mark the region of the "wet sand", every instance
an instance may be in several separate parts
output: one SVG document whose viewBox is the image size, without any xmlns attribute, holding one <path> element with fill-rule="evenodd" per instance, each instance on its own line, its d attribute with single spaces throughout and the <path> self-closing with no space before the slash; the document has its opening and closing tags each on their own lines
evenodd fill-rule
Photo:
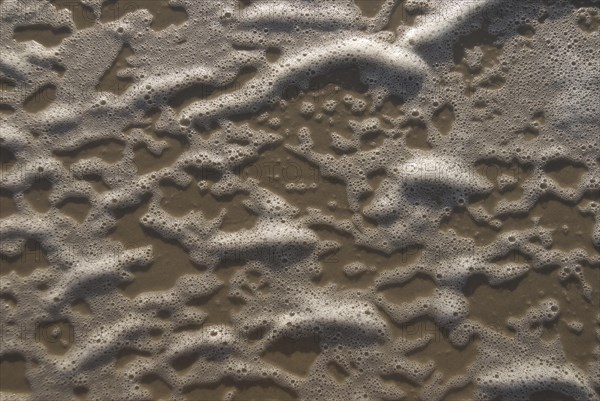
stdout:
<svg viewBox="0 0 600 401">
<path fill-rule="evenodd" d="M 264 151 L 257 160 L 243 167 L 239 174 L 244 179 L 257 179 L 261 186 L 281 196 L 303 214 L 310 208 L 316 208 L 338 219 L 350 219 L 353 213 L 348 203 L 345 184 L 323 176 L 317 166 L 288 150 L 285 145 L 298 145 L 297 131 L 302 126 L 310 129 L 315 151 L 332 153 L 330 133 L 350 137 L 349 120 L 384 115 L 396 117 L 404 114 L 400 102 L 391 101 L 372 114 L 368 111 L 353 111 L 343 100 L 346 93 L 370 102 L 355 70 L 337 72 L 314 81 L 312 89 L 303 94 L 293 87 L 286 94 L 286 105 L 263 110 L 254 115 L 240 117 L 240 121 L 258 129 L 269 128 L 285 137 L 282 142 Z M 560 337 L 569 361 L 582 369 L 594 361 L 589 349 L 594 340 L 593 323 L 600 306 L 600 268 L 583 265 L 582 269 L 593 288 L 594 297 L 590 303 L 581 297 L 580 283 L 572 281 L 560 283 L 554 270 L 529 272 L 526 276 L 505 285 L 492 286 L 480 277 L 470 278 L 465 290 L 470 306 L 469 317 L 509 334 L 506 324 L 508 318 L 521 315 L 527 307 L 548 296 L 559 299 L 562 310 L 559 320 L 544 329 L 544 338 Z M 463 210 L 458 210 L 442 223 L 440 230 L 454 230 L 461 236 L 473 239 L 477 245 L 487 245 L 507 230 L 532 228 L 534 218 L 539 218 L 539 224 L 552 229 L 553 247 L 562 250 L 581 248 L 592 255 L 598 253 L 591 240 L 594 221 L 592 216 L 580 214 L 575 205 L 552 199 L 541 200 L 526 216 L 505 216 L 501 230 L 476 222 Z M 156 259 L 148 266 L 131 269 L 135 279 L 120 289 L 129 299 L 150 291 L 168 290 L 181 275 L 202 272 L 206 268 L 193 263 L 185 250 L 175 242 L 167 242 L 141 225 L 140 219 L 149 206 L 147 202 L 119 212 L 117 227 L 108 235 L 128 249 L 151 244 Z M 322 257 L 322 274 L 315 281 L 315 285 L 337 284 L 339 290 L 371 288 L 376 275 L 384 270 L 413 263 L 421 256 L 421 249 L 413 248 L 387 255 L 357 246 L 353 237 L 322 226 L 311 227 L 320 239 L 337 241 L 341 248 Z M 241 203 L 248 197 L 243 193 L 221 198 L 199 190 L 197 182 L 207 177 L 196 177 L 185 189 L 165 181 L 161 186 L 161 208 L 177 218 L 198 209 L 211 219 L 226 209 L 222 230 L 233 231 L 253 228 L 257 217 Z M 451 344 L 446 334 L 430 320 L 420 319 L 400 327 L 390 322 L 394 336 L 414 339 L 433 333 L 434 340 L 427 346 L 409 355 L 410 359 L 421 362 L 435 361 L 437 370 L 447 374 L 464 372 L 477 353 L 477 341 L 460 350 Z M 234 400 L 296 399 L 296 394 L 269 381 L 242 383 L 225 380 L 215 385 L 189 389 L 185 396 L 190 401 L 219 400 L 232 391 Z M 196 300 L 193 304 L 209 314 L 205 324 L 228 324 L 242 304 L 228 295 L 231 277 L 239 266 L 231 265 L 216 269 L 223 286 L 209 296 Z M 263 355 L 264 360 L 303 377 L 320 351 L 318 344 L 280 341 Z M 138 174 L 155 171 L 174 162 L 187 146 L 183 141 L 148 130 L 149 134 L 168 142 L 168 149 L 157 157 L 142 147 L 135 149 Z M 33 271 L 47 267 L 48 263 L 39 244 L 28 243 L 21 257 L 0 259 L 0 274 L 30 275 Z M 29 385 L 25 376 L 25 360 L 16 353 L 0 359 L 0 392 L 28 393 Z M 419 275 L 405 285 L 381 288 L 378 292 L 390 302 L 401 304 L 435 292 L 435 283 L 426 275 Z M 123 143 L 106 141 L 65 154 L 57 154 L 56 158 L 68 164 L 84 158 L 98 157 L 112 164 L 122 157 Z M 145 8 L 154 16 L 153 28 L 160 29 L 186 21 L 185 11 L 169 7 L 166 1 L 132 2 L 131 10 Z M 132 81 L 117 77 L 117 72 L 128 65 L 126 59 L 134 52 L 126 46 L 95 88 L 99 91 L 123 92 Z M 70 34 L 62 30 L 49 32 L 43 27 L 15 32 L 17 41 L 35 40 L 45 45 L 58 43 Z M 50 208 L 51 183 L 40 180 L 24 197 L 36 211 L 45 212 Z M 404 127 L 408 145 L 418 149 L 430 149 L 427 125 L 414 123 Z M 489 196 L 474 200 L 491 211 L 500 199 L 516 199 L 528 172 L 524 168 L 514 189 L 506 193 L 497 189 Z M 578 181 L 582 173 L 580 166 L 549 166 L 549 175 L 565 185 Z M 61 204 L 61 212 L 82 222 L 89 211 L 89 201 L 84 198 L 74 198 Z M 25 101 L 24 110 L 34 113 L 44 109 L 55 95 L 51 86 Z M 455 119 L 451 106 L 443 106 L 431 123 L 443 134 L 450 134 Z M 170 388 L 160 377 L 150 376 L 142 381 L 151 391 L 155 400 L 169 400 Z M 201 87 L 179 94 L 172 104 L 179 110 L 194 101 L 207 97 L 207 88 Z M 407 392 L 407 400 L 418 400 L 418 386 L 400 377 L 391 376 L 383 378 Z M 0 192 L 0 219 L 17 212 L 9 192 Z M 352 262 L 359 262 L 378 267 L 354 277 L 346 275 L 342 268 Z M 411 25 L 413 17 L 404 10 L 396 10 L 389 26 Z M 374 15 L 381 1 L 356 1 L 365 15 Z M 447 401 L 471 399 L 474 389 L 468 387 L 445 397 Z M 102 22 L 108 21 L 120 12 L 110 0 L 102 8 Z M 48 352 L 59 358 L 69 347 L 47 343 Z M 339 365 L 331 364 L 330 373 L 341 381 L 348 375 Z M 116 363 L 118 369 L 141 355 L 124 353 Z M 499 49 L 489 45 L 483 63 L 493 63 Z M 8 168 L 13 161 L 10 154 L 2 148 L 2 166 Z M 315 111 L 307 114 L 301 111 L 304 101 L 316 104 Z M 324 102 L 333 100 L 338 103 L 334 112 L 323 111 Z M 87 27 L 89 21 L 78 13 L 75 22 L 78 28 Z M 363 144 L 365 149 L 377 148 L 381 143 L 377 137 Z M 459 63 L 456 68 L 470 82 L 469 69 Z M 98 192 L 106 190 L 107 185 L 91 177 Z M 236 84 L 243 85 L 254 72 L 246 71 Z M 383 177 L 375 176 L 369 180 L 374 191 Z M 572 322 L 586 322 L 582 331 L 573 329 Z M 539 399 L 553 400 L 557 395 L 541 394 Z M 90 313 L 83 302 L 76 307 L 83 313 Z M 75 395 L 82 400 L 89 399 L 83 390 Z M 361 200 L 361 208 L 368 203 L 372 193 Z M 503 170 L 518 168 L 514 166 L 491 166 Z M 68 2 L 56 1 L 55 5 L 66 7 Z M 302 185 L 291 190 L 289 184 Z M 482 173 L 489 175 L 490 166 Z"/>
</svg>

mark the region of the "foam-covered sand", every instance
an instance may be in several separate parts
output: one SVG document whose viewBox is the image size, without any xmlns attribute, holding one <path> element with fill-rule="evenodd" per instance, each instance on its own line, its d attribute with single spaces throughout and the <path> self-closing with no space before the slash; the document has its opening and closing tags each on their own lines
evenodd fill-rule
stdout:
<svg viewBox="0 0 600 401">
<path fill-rule="evenodd" d="M 528 400 L 530 395 L 551 392 L 576 400 L 600 400 L 600 326 L 598 271 L 600 264 L 600 44 L 597 1 L 383 1 L 370 18 L 352 1 L 170 1 L 171 9 L 187 13 L 187 21 L 158 29 L 144 7 L 101 20 L 102 0 L 83 0 L 72 12 L 94 16 L 83 29 L 69 9 L 45 0 L 2 0 L 1 6 L 0 109 L 0 146 L 3 152 L 0 252 L 5 261 L 19 259 L 33 240 L 49 264 L 24 276 L 16 269 L 2 272 L 0 283 L 2 337 L 0 360 L 25 364 L 26 390 L 3 387 L 2 400 L 67 400 L 71 395 L 90 400 L 149 400 L 164 390 L 163 400 L 201 400 L 208 388 L 217 399 L 236 399 L 237 389 L 263 385 L 274 391 L 272 396 L 313 400 L 438 400 L 468 387 L 476 400 Z M 473 318 L 467 293 L 472 279 L 483 278 L 491 287 L 514 283 L 537 272 L 556 271 L 556 282 L 571 282 L 589 314 L 568 324 L 571 331 L 586 338 L 586 363 L 576 363 L 564 349 L 564 335 L 547 336 L 570 304 L 545 296 L 524 305 L 499 328 Z M 420 319 L 431 321 L 455 349 L 475 349 L 472 361 L 454 372 L 440 371 L 441 360 L 421 361 L 410 356 L 437 340 L 430 335 L 411 338 L 397 335 L 398 328 Z M 512 223 L 549 199 L 558 200 L 595 223 L 567 248 L 555 246 L 558 231 L 532 216 L 529 227 Z M 264 176 L 239 172 L 276 148 L 320 178 L 273 189 Z M 415 257 L 384 268 L 372 258 L 337 267 L 343 280 L 369 279 L 355 289 L 318 281 L 328 271 L 327 256 L 344 248 L 344 240 L 383 259 L 416 250 Z M 184 271 L 181 259 L 172 258 L 171 288 L 132 295 L 126 291 L 140 269 L 153 269 L 161 253 L 156 242 L 170 243 L 192 269 Z M 318 350 L 303 375 L 267 360 L 264 355 L 283 339 L 296 345 L 316 340 Z M 220 199 L 211 214 L 200 206 L 178 217 L 164 210 L 165 185 Z M 366 94 L 338 87 L 315 96 L 314 79 L 356 67 Z M 403 302 L 392 301 L 383 291 L 426 276 L 436 289 Z M 57 350 L 18 331 L 42 323 L 69 326 L 74 338 L 56 332 Z M 149 238 L 147 244 L 115 240 L 119 220 L 142 207 L 134 227 Z M 132 50 L 116 81 L 129 83 L 121 90 L 96 90 L 124 47 Z M 227 319 L 211 318 L 210 297 L 224 287 L 228 298 L 237 300 Z M 484 241 L 443 224 L 460 212 L 480 229 L 493 234 Z M 15 33 L 32 26 L 63 34 L 49 47 Z M 226 202 L 240 194 L 253 224 L 232 223 Z M 343 187 L 341 200 L 323 189 L 319 207 L 294 201 L 333 183 Z M 90 208 L 77 219 L 64 211 L 75 198 Z M 41 181 L 51 188 L 46 201 L 34 197 Z M 148 154 L 146 173 L 138 173 L 140 148 Z M 558 172 L 565 168 L 581 172 L 565 182 Z M 170 163 L 157 165 L 176 146 L 182 147 Z M 298 89 L 301 106 L 286 97 L 290 87 Z M 401 11 L 412 24 L 390 24 Z M 85 151 L 99 146 L 105 150 L 85 158 Z M 300 114 L 290 124 L 291 109 Z M 240 72 L 251 71 L 240 84 Z M 414 135 L 425 135 L 416 147 Z M 105 160 L 118 148 L 116 160 Z M 492 164 L 503 172 L 490 174 Z"/>
</svg>

